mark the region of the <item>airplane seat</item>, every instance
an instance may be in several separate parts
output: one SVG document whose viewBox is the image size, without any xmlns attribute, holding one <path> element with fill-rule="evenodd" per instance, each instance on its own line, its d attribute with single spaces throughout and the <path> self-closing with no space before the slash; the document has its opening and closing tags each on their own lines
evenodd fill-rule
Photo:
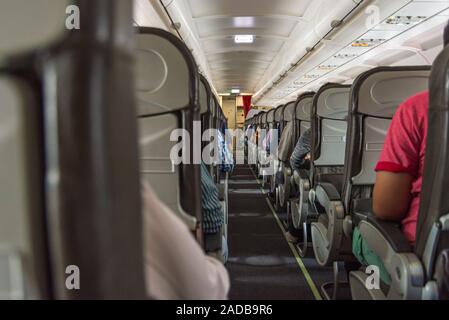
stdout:
<svg viewBox="0 0 449 320">
<path fill-rule="evenodd" d="M 199 95 L 199 76 L 195 62 L 189 50 L 178 38 L 163 30 L 152 28 L 139 28 L 136 35 L 137 49 L 137 65 L 136 69 L 137 83 L 138 117 L 140 135 L 141 157 L 141 172 L 143 179 L 149 183 L 163 202 L 182 218 L 192 232 L 197 232 L 197 236 L 200 243 L 202 236 L 201 232 L 202 210 L 201 205 L 200 168 L 198 154 L 201 158 L 201 144 L 194 142 L 193 122 L 200 120 Z"/>
<path fill-rule="evenodd" d="M 100 118 L 104 115 L 100 109 L 105 104 L 84 103 L 87 96 L 93 101 L 92 89 L 82 86 L 90 74 L 84 67 L 92 62 L 93 55 L 100 62 L 109 57 L 108 84 L 96 86 L 95 99 L 108 102 L 105 91 L 111 92 L 114 84 L 118 86 L 125 84 L 122 93 L 132 112 L 134 104 L 132 87 L 125 87 L 132 79 L 132 49 L 128 40 L 132 38 L 132 25 L 125 22 L 132 20 L 132 5 L 130 1 L 112 1 L 99 10 L 99 1 L 45 0 L 28 1 L 22 0 L 3 0 L 0 5 L 0 18 L 2 25 L 0 32 L 0 176 L 4 182 L 0 194 L 0 299 L 66 299 L 146 297 L 143 276 L 143 258 L 139 185 L 137 165 L 137 152 L 133 153 L 136 139 L 128 140 L 133 135 L 124 135 L 122 142 L 129 143 L 121 160 L 126 160 L 128 164 L 122 172 L 129 177 L 121 181 L 121 173 L 114 174 L 113 169 L 118 161 L 111 158 L 96 159 L 98 165 L 109 166 L 100 173 L 88 174 L 92 164 L 88 137 L 82 141 L 84 149 L 69 140 L 81 130 L 102 139 L 110 132 L 107 127 L 117 118 L 118 102 L 109 104 L 109 118 L 97 126 L 101 133 L 92 128 L 84 116 L 93 112 Z M 80 268 L 87 279 L 79 290 L 68 291 L 65 282 L 70 264 Z M 66 25 L 67 10 L 72 5 L 87 13 L 79 17 L 84 29 L 69 31 Z M 89 187 L 95 182 L 102 184 L 106 175 L 110 181 L 130 182 L 128 186 L 110 183 L 107 190 L 102 190 L 102 207 L 98 206 L 98 192 Z M 136 123 L 133 115 L 122 117 L 125 130 Z M 121 214 L 119 225 L 117 211 L 123 207 L 130 209 L 125 225 Z M 116 208 L 110 208 L 110 201 L 104 201 L 112 193 L 121 195 L 114 202 Z M 96 80 L 103 81 L 106 68 L 96 70 Z M 116 150 L 114 145 L 104 142 L 112 156 Z M 104 156 L 104 149 L 100 147 L 95 151 L 99 157 Z M 83 126 L 73 126 L 75 121 L 83 117 Z M 104 255 L 108 255 L 109 263 L 104 270 Z M 98 234 L 99 221 L 106 230 Z M 102 30 L 103 39 L 96 37 L 98 29 Z M 70 150 L 78 154 L 75 162 Z M 76 104 L 76 113 L 69 115 Z M 84 167 L 83 175 L 76 169 Z M 78 193 L 80 184 L 85 192 Z M 115 59 L 118 51 L 122 59 Z M 115 278 L 114 284 L 108 277 Z M 109 51 L 101 50 L 107 46 Z"/>
<path fill-rule="evenodd" d="M 273 121 L 271 126 L 272 132 L 271 138 L 270 140 L 268 157 L 269 161 L 269 169 L 267 178 L 268 178 L 270 186 L 270 194 L 274 198 L 275 206 L 278 210 L 278 201 L 279 197 L 278 193 L 276 180 L 276 176 L 279 171 L 279 161 L 277 157 L 277 152 L 281 135 L 283 130 L 283 122 L 284 110 L 286 105 L 281 105 L 274 109 Z"/>
<path fill-rule="evenodd" d="M 210 142 L 206 141 L 203 141 L 203 136 L 205 132 L 213 127 L 212 120 L 213 122 L 212 111 L 212 107 L 213 103 L 211 90 L 209 84 L 207 80 L 204 76 L 200 74 L 199 100 L 200 108 L 201 130 L 201 138 L 200 136 L 202 146 L 202 150 Z M 207 166 L 211 172 L 211 165 L 207 165 Z"/>
<path fill-rule="evenodd" d="M 281 176 L 276 180 L 276 201 L 275 203 L 276 211 L 287 207 L 287 201 L 290 196 L 290 186 L 291 182 L 290 180 L 291 174 L 289 160 L 294 147 L 295 137 L 294 127 L 296 101 L 292 101 L 285 106 L 283 114 L 283 129 L 278 148 L 277 159 L 279 162 L 279 169 L 276 174 Z"/>
<path fill-rule="evenodd" d="M 449 228 L 448 219 L 449 201 L 446 192 L 449 181 L 449 155 L 447 142 L 449 138 L 449 94 L 448 90 L 449 60 L 449 50 L 447 46 L 434 62 L 430 76 L 428 127 L 425 160 L 419 212 L 417 224 L 416 247 L 412 248 L 406 240 L 397 223 L 377 220 L 370 212 L 355 212 L 353 216 L 353 224 L 358 227 L 362 236 L 372 251 L 380 258 L 391 277 L 391 284 L 386 293 L 375 289 L 370 290 L 364 285 L 367 275 L 362 271 L 350 271 L 351 292 L 353 299 L 400 299 L 407 300 L 428 299 L 435 300 L 448 298 L 448 269 L 447 251 L 449 247 Z M 415 79 L 403 78 L 393 87 L 388 86 L 388 93 L 404 91 L 409 96 L 426 89 L 428 70 L 415 68 Z M 411 72 L 409 67 L 397 73 Z"/>
<path fill-rule="evenodd" d="M 311 155 L 310 186 L 309 199 L 308 214 L 313 216 L 326 215 L 330 226 L 338 222 L 342 209 L 336 199 L 341 193 L 342 175 L 345 158 L 345 146 L 350 85 L 327 84 L 322 87 L 314 97 L 312 109 L 312 132 Z M 334 238 L 340 238 L 340 234 L 332 232 L 319 220 L 311 223 L 311 235 L 315 258 L 320 266 L 329 265 L 332 261 L 329 257 L 336 249 L 332 247 Z"/>
<path fill-rule="evenodd" d="M 218 103 L 215 98 L 216 97 L 212 97 L 213 101 L 212 100 L 211 111 L 211 125 L 210 129 L 212 129 L 217 130 L 218 128 L 217 124 L 218 120 L 218 107 L 219 109 Z M 215 160 L 212 165 L 209 166 L 211 176 L 213 177 L 214 181 L 216 181 L 216 165 Z M 214 159 L 215 155 L 212 151 L 211 155 Z"/>
<path fill-rule="evenodd" d="M 308 247 L 307 230 L 307 225 L 310 224 L 310 219 L 313 219 L 313 216 L 308 214 L 309 213 L 308 206 L 309 191 L 311 186 L 309 177 L 310 173 L 307 167 L 293 170 L 290 188 L 294 189 L 296 197 L 291 199 L 288 204 L 288 219 L 292 219 L 290 225 L 294 228 L 298 230 L 302 229 L 305 236 L 303 237 L 302 246 L 298 246 L 300 255 L 303 257 L 306 255 Z M 315 93 L 313 92 L 307 92 L 298 97 L 295 109 L 295 119 L 294 126 L 295 138 L 293 142 L 293 151 L 297 142 L 302 134 L 311 127 L 311 117 L 313 100 Z"/>
<path fill-rule="evenodd" d="M 213 127 L 212 106 L 214 106 L 214 103 L 210 86 L 207 80 L 204 76 L 200 74 L 199 77 L 200 81 L 199 92 L 200 118 L 201 118 L 201 136 L 196 138 L 202 139 L 205 132 Z M 216 184 L 218 192 L 218 196 L 223 209 L 223 213 L 225 224 L 223 228 L 223 232 L 227 239 L 227 226 L 228 207 L 227 182 L 226 180 L 224 184 L 220 183 Z M 206 248 L 209 247 L 215 247 L 218 245 L 209 245 L 208 242 L 212 241 L 216 243 L 221 241 L 221 232 L 215 237 L 202 237 Z M 201 155 L 203 150 L 210 142 L 208 141 L 202 141 Z M 213 164 L 206 164 L 210 173 L 214 171 Z"/>
<path fill-rule="evenodd" d="M 267 112 L 264 111 L 262 112 L 256 116 L 255 123 L 253 139 L 253 164 L 254 168 L 256 171 L 258 176 L 260 175 L 259 172 L 260 151 L 259 149 L 261 141 L 262 141 L 260 137 L 261 133 L 262 120 L 266 115 Z"/>
<path fill-rule="evenodd" d="M 249 130 L 246 131 L 247 135 L 248 133 L 247 139 L 247 143 L 246 152 L 247 162 L 250 166 L 254 168 L 254 167 L 257 163 L 257 159 L 256 148 L 257 148 L 256 141 L 256 137 L 257 123 L 259 115 L 260 114 L 253 116 L 249 121 Z"/>
<path fill-rule="evenodd" d="M 262 116 L 267 112 L 262 112 L 256 116 L 254 123 L 254 133 L 252 137 L 252 147 L 253 167 L 256 171 L 257 172 L 257 176 L 259 176 L 259 153 L 260 129 Z"/>
<path fill-rule="evenodd" d="M 343 197 L 346 215 L 344 228 L 349 239 L 351 236 L 351 216 L 355 209 L 363 212 L 370 211 L 371 200 L 376 174 L 374 169 L 380 155 L 391 120 L 398 106 L 409 97 L 427 89 L 430 67 L 409 67 L 378 67 L 364 73 L 357 78 L 351 92 L 351 110 L 349 119 L 348 142 L 348 151 L 346 157 L 346 162 Z"/>
<path fill-rule="evenodd" d="M 259 127 L 258 144 L 258 156 L 259 176 L 261 176 L 264 184 L 267 180 L 269 175 L 271 174 L 270 170 L 271 166 L 270 155 L 268 151 L 267 151 L 269 143 L 268 141 L 265 141 L 270 131 L 273 127 L 275 109 L 271 109 L 271 110 L 261 116 L 261 122 Z M 264 146 L 264 142 L 268 143 Z"/>
<path fill-rule="evenodd" d="M 66 18 L 65 11 L 71 1 L 35 1 L 31 3 L 27 1 L 7 0 L 0 4 L 0 19 L 2 23 L 0 35 L 0 179 L 4 182 L 0 188 L 0 299 L 44 299 L 50 297 L 50 293 L 48 269 L 44 203 L 45 203 L 43 157 L 43 138 L 41 117 L 43 112 L 42 97 L 42 85 L 33 63 L 36 59 L 36 52 L 48 49 L 67 38 L 69 32 L 63 27 Z M 48 21 L 48 24 L 40 28 L 30 28 L 28 21 Z"/>
<path fill-rule="evenodd" d="M 44 191 L 42 187 L 43 183 L 43 154 L 38 146 L 42 145 L 39 118 L 42 107 L 40 103 L 39 88 L 30 81 L 19 76 L 13 71 L 0 67 L 0 133 L 0 177 L 3 182 L 0 187 L 0 201 L 1 205 L 0 226 L 0 299 L 28 299 L 47 298 L 49 293 L 46 284 L 47 277 L 46 272 L 47 268 L 44 224 L 45 218 L 43 207 Z"/>
</svg>

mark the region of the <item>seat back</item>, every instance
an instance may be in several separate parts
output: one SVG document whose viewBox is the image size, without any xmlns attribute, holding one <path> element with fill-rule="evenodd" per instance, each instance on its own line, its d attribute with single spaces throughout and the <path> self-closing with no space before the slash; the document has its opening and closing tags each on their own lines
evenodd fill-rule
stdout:
<svg viewBox="0 0 449 320">
<path fill-rule="evenodd" d="M 214 119 L 213 118 L 211 109 L 214 104 L 211 91 L 210 86 L 207 80 L 204 76 L 200 74 L 199 76 L 200 80 L 199 93 L 200 115 L 201 123 L 201 133 L 195 139 L 201 140 L 201 151 L 211 142 L 207 141 L 203 141 L 203 134 L 213 127 L 213 123 Z M 213 177 L 213 165 L 207 165 L 208 169 Z M 194 151 L 198 152 L 199 150 Z"/>
<path fill-rule="evenodd" d="M 314 175 L 331 173 L 336 174 L 342 173 L 345 157 L 346 133 L 350 86 L 346 85 L 332 84 L 325 84 L 317 93 L 314 97 L 312 111 L 312 135 L 311 156 Z"/>
<path fill-rule="evenodd" d="M 265 118 L 264 124 L 267 126 L 269 126 L 269 125 L 274 123 L 274 119 L 275 109 L 270 109 L 272 110 L 269 110 L 266 114 L 264 118 Z"/>
<path fill-rule="evenodd" d="M 214 98 L 213 115 L 213 127 L 214 129 L 218 129 L 219 127 L 219 123 L 220 111 L 221 109 L 218 101 L 216 97 L 214 95 L 213 100 Z"/>
<path fill-rule="evenodd" d="M 193 147 L 198 146 L 199 142 L 193 142 L 193 121 L 199 121 L 199 103 L 198 99 L 199 79 L 196 64 L 188 48 L 177 38 L 170 33 L 159 29 L 149 28 L 139 28 L 136 36 L 138 49 L 137 80 L 138 113 L 140 132 L 141 158 L 141 173 L 143 178 L 150 183 L 161 200 L 184 219 L 192 231 L 198 228 L 201 220 L 201 206 L 200 173 L 199 159 L 192 158 L 202 154 Z M 171 136 L 173 131 L 181 128 L 188 135 L 182 137 L 182 143 L 178 143 L 178 135 Z M 172 157 L 182 155 L 183 159 L 182 163 L 176 163 Z M 176 149 L 175 144 L 182 148 L 182 152 Z"/>
<path fill-rule="evenodd" d="M 315 93 L 313 92 L 309 92 L 303 94 L 298 97 L 295 109 L 295 141 L 298 141 L 299 138 L 305 131 L 311 127 L 311 116 L 312 110 L 313 100 Z"/>
<path fill-rule="evenodd" d="M 213 101 L 211 89 L 209 84 L 207 80 L 204 76 L 200 74 L 199 79 L 200 77 L 200 82 L 199 99 L 201 119 L 202 131 L 203 132 L 211 128 L 212 128 L 212 123 L 213 119 L 211 110 L 214 102 Z"/>
<path fill-rule="evenodd" d="M 294 130 L 295 128 L 294 124 L 295 120 L 295 116 L 296 100 L 287 104 L 284 109 L 283 115 L 284 129 L 283 129 L 278 148 L 278 159 L 284 162 L 288 160 L 293 150 L 295 143 L 295 134 Z"/>
<path fill-rule="evenodd" d="M 0 177 L 8 179 L 11 189 L 1 191 L 0 240 L 0 294 L 1 298 L 112 299 L 145 297 L 143 269 L 140 199 L 132 77 L 133 57 L 132 38 L 132 1 L 82 1 L 37 0 L 32 2 L 21 0 L 5 0 L 0 3 L 0 17 L 2 24 L 0 35 L 0 109 L 3 132 L 0 143 L 1 155 Z M 84 14 L 80 16 L 81 29 L 69 32 L 65 24 L 67 17 L 66 9 L 75 4 Z M 69 290 L 66 286 L 67 273 L 77 268 L 82 271 L 83 284 L 79 290 Z M 123 221 L 123 211 L 127 211 L 127 220 Z"/>
<path fill-rule="evenodd" d="M 378 67 L 361 74 L 354 82 L 351 91 L 350 113 L 348 123 L 346 164 L 345 171 L 344 202 L 349 213 L 351 209 L 351 203 L 354 199 L 365 198 L 370 198 L 375 180 L 375 166 L 379 158 L 391 120 L 399 105 L 409 97 L 427 89 L 430 67 L 412 66 L 403 67 Z"/>
<path fill-rule="evenodd" d="M 43 170 L 42 134 L 39 129 L 39 117 L 42 107 L 39 103 L 39 88 L 33 87 L 30 83 L 8 71 L 0 68 L 0 142 L 0 178 L 3 182 L 0 187 L 0 299 L 48 298 L 50 293 L 46 271 L 49 267 L 46 260 L 46 249 L 44 224 L 45 218 L 43 207 L 44 203 L 44 191 L 42 187 L 44 176 Z"/>
<path fill-rule="evenodd" d="M 449 47 L 446 47 L 440 54 L 434 62 L 430 78 L 428 125 L 425 160 L 420 207 L 417 225 L 416 254 L 422 259 L 426 272 L 427 280 L 435 280 L 438 286 L 439 298 L 449 298 L 449 263 L 448 259 L 449 239 L 449 198 L 447 194 L 447 188 L 449 184 L 449 95 L 448 87 L 449 71 Z"/>
<path fill-rule="evenodd" d="M 38 51 L 52 46 L 68 37 L 68 31 L 63 27 L 66 18 L 65 11 L 71 1 L 23 1 L 5 0 L 0 3 L 0 19 L 2 26 L 0 33 L 0 177 L 2 183 L 0 189 L 0 299 L 43 299 L 51 297 L 50 277 L 47 273 L 50 267 L 48 259 L 45 225 L 45 193 L 43 188 L 45 182 L 42 122 L 43 107 L 42 102 L 42 86 L 37 79 L 32 64 L 35 60 L 31 57 Z M 41 25 L 37 28 L 30 26 L 30 22 L 47 21 L 46 25 Z"/>
<path fill-rule="evenodd" d="M 261 143 L 266 134 L 265 129 L 266 131 L 269 126 L 270 120 L 271 118 L 269 110 L 268 112 L 263 112 L 260 116 L 258 122 L 258 129 L 257 127 L 259 134 L 259 143 Z"/>
<path fill-rule="evenodd" d="M 273 129 L 277 129 L 278 131 L 278 138 L 280 138 L 282 134 L 283 126 L 283 116 L 285 105 L 279 105 L 274 111 L 274 124 Z"/>
</svg>

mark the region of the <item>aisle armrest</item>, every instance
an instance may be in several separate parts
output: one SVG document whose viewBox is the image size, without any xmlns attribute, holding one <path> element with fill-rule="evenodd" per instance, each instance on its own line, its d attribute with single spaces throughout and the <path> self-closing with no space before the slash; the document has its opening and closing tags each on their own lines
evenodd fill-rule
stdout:
<svg viewBox="0 0 449 320">
<path fill-rule="evenodd" d="M 225 201 L 226 197 L 225 195 L 226 189 L 226 188 L 225 184 L 219 183 L 220 184 L 216 184 L 218 191 L 218 196 L 220 201 Z"/>
<path fill-rule="evenodd" d="M 365 223 L 370 225 L 370 226 L 378 231 L 374 233 L 372 229 L 365 228 L 365 232 L 360 229 L 362 236 L 368 244 L 370 248 L 372 248 L 377 247 L 380 243 L 385 242 L 397 253 L 402 253 L 411 252 L 412 248 L 402 232 L 401 228 L 400 223 L 381 220 L 377 218 L 373 215 L 370 215 L 364 220 L 360 222 L 359 226 L 361 226 Z"/>
</svg>

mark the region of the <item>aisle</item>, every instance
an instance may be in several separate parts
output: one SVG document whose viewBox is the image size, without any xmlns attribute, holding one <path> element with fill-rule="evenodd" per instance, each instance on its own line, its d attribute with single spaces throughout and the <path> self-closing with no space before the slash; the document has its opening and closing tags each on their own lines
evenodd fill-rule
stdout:
<svg viewBox="0 0 449 320">
<path fill-rule="evenodd" d="M 287 243 L 258 183 L 250 168 L 246 166 L 237 166 L 229 183 L 229 239 L 230 257 L 227 266 L 231 276 L 231 288 L 230 299 L 311 299 L 320 298 L 318 291 L 314 285 L 315 293 L 306 279 L 292 251 Z"/>
</svg>

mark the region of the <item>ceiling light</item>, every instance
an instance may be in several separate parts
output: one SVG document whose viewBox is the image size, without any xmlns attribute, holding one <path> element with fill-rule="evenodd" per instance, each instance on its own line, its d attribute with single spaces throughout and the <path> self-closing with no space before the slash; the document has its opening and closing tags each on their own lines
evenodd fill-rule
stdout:
<svg viewBox="0 0 449 320">
<path fill-rule="evenodd" d="M 417 24 L 423 21 L 428 18 L 425 16 L 391 16 L 385 21 L 387 24 L 396 25 L 412 25 Z"/>
<path fill-rule="evenodd" d="M 228 93 L 220 93 L 219 96 L 229 96 L 232 94 Z"/>
<path fill-rule="evenodd" d="M 231 93 L 234 94 L 239 94 L 240 93 L 240 89 L 231 89 Z"/>
<path fill-rule="evenodd" d="M 254 27 L 255 23 L 255 18 L 250 16 L 246 16 L 248 17 L 234 17 L 233 20 L 234 27 L 239 28 L 250 28 Z"/>
<path fill-rule="evenodd" d="M 234 42 L 237 43 L 253 43 L 254 41 L 254 36 L 252 35 L 235 35 L 234 38 Z"/>
</svg>

